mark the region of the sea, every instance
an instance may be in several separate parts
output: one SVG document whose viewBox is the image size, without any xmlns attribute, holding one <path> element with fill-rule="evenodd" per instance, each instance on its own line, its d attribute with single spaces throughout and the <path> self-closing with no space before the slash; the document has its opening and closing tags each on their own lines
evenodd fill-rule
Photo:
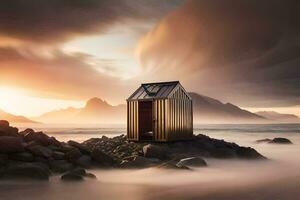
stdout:
<svg viewBox="0 0 300 200">
<path fill-rule="evenodd" d="M 204 168 L 194 168 L 190 171 L 158 169 L 153 168 L 134 170 L 90 170 L 97 176 L 97 180 L 88 180 L 78 183 L 62 183 L 59 176 L 52 176 L 49 182 L 32 182 L 0 181 L 0 200 L 57 200 L 61 199 L 80 200 L 150 200 L 158 199 L 163 200 L 189 199 L 220 200 L 300 200 L 300 124 L 200 124 L 194 126 L 194 134 L 203 134 L 215 138 L 236 143 L 243 146 L 255 148 L 258 152 L 267 157 L 268 161 L 231 160 L 223 159 L 206 159 L 208 166 Z M 126 134 L 126 125 L 86 125 L 54 124 L 50 125 L 42 124 L 14 124 L 21 130 L 29 127 L 38 131 L 42 131 L 62 141 L 74 140 L 81 142 L 91 138 L 95 138 L 104 136 L 112 137 L 122 134 Z M 256 140 L 276 137 L 284 137 L 289 139 L 294 143 L 290 145 L 268 144 L 257 144 Z"/>
</svg>

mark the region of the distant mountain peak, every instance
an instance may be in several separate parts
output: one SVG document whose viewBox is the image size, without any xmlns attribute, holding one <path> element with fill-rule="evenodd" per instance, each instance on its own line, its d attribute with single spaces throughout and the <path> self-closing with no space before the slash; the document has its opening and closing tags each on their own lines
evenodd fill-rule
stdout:
<svg viewBox="0 0 300 200">
<path fill-rule="evenodd" d="M 1 109 L 0 110 L 0 120 L 6 120 L 12 123 L 39 123 L 34 121 L 33 121 L 23 116 L 19 116 L 11 114 Z"/>
<path fill-rule="evenodd" d="M 97 106 L 101 105 L 99 106 L 103 105 L 108 106 L 112 106 L 106 102 L 107 101 L 101 99 L 97 97 L 94 97 L 90 99 L 86 102 L 86 107 L 92 107 Z"/>
</svg>

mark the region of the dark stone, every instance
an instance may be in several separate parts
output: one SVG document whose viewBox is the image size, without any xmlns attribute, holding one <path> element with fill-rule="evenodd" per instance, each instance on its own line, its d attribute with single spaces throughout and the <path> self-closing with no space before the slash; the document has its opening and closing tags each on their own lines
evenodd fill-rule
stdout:
<svg viewBox="0 0 300 200">
<path fill-rule="evenodd" d="M 166 147 L 165 149 L 164 147 L 152 144 L 148 144 L 143 147 L 143 152 L 145 157 L 150 158 L 157 158 L 163 160 L 169 159 L 169 152 Z"/>
<path fill-rule="evenodd" d="M 74 161 L 78 159 L 82 156 L 82 153 L 76 148 L 72 149 L 72 150 L 65 153 L 65 157 L 67 160 Z"/>
<path fill-rule="evenodd" d="M 75 174 L 71 173 L 73 172 L 69 172 L 61 176 L 61 180 L 64 181 L 82 181 L 84 180 L 83 176 L 82 176 Z"/>
<path fill-rule="evenodd" d="M 49 172 L 45 169 L 39 165 L 35 163 L 24 163 L 20 164 L 14 165 L 7 167 L 4 171 L 1 178 L 8 179 L 24 179 L 43 180 L 48 180 L 49 178 Z"/>
<path fill-rule="evenodd" d="M 9 122 L 6 120 L 0 120 L 0 126 L 5 127 L 9 127 Z"/>
<path fill-rule="evenodd" d="M 86 175 L 86 170 L 80 167 L 78 167 L 74 169 L 69 172 L 75 174 L 77 175 L 84 176 Z"/>
<path fill-rule="evenodd" d="M 260 154 L 254 149 L 250 147 L 239 147 L 236 152 L 238 157 L 240 158 L 247 159 L 266 159 L 265 157 Z"/>
<path fill-rule="evenodd" d="M 188 158 L 182 159 L 175 165 L 180 166 L 185 166 L 198 167 L 202 167 L 207 166 L 207 164 L 204 159 L 203 159 L 199 157 L 192 157 Z"/>
<path fill-rule="evenodd" d="M 19 132 L 19 136 L 20 135 L 24 136 L 30 133 L 34 133 L 36 131 L 32 130 L 34 129 L 28 128 L 23 131 Z"/>
<path fill-rule="evenodd" d="M 272 140 L 268 138 L 264 139 L 258 140 L 256 140 L 256 143 L 270 143 Z"/>
<path fill-rule="evenodd" d="M 75 141 L 71 140 L 67 142 L 69 145 L 74 147 L 80 150 L 82 153 L 89 154 L 90 152 L 89 148 L 85 145 L 83 144 L 81 144 Z"/>
<path fill-rule="evenodd" d="M 112 166 L 117 163 L 116 162 L 113 158 L 102 151 L 98 148 L 96 148 L 92 150 L 91 155 L 92 159 L 98 163 L 99 164 L 105 166 Z"/>
<path fill-rule="evenodd" d="M 65 153 L 57 151 L 54 151 L 52 155 L 52 157 L 56 160 L 61 160 L 65 159 Z"/>
<path fill-rule="evenodd" d="M 39 145 L 36 145 L 28 147 L 29 151 L 33 154 L 37 156 L 41 156 L 46 158 L 50 158 L 52 156 L 53 152 L 52 150 L 46 147 Z"/>
<path fill-rule="evenodd" d="M 168 169 L 172 169 L 179 170 L 177 169 L 182 170 L 190 170 L 190 168 L 186 166 L 182 165 L 177 165 L 170 162 L 165 162 L 167 163 L 164 163 L 160 165 L 157 166 L 157 168 Z"/>
<path fill-rule="evenodd" d="M 92 160 L 90 156 L 86 155 L 82 155 L 82 156 L 78 158 L 75 162 L 75 164 L 76 164 L 81 167 L 88 168 L 90 168 L 92 165 Z"/>
<path fill-rule="evenodd" d="M 10 159 L 19 161 L 30 162 L 34 161 L 35 158 L 34 157 L 31 153 L 27 152 L 21 152 L 19 153 L 14 153 L 9 156 Z"/>
<path fill-rule="evenodd" d="M 93 179 L 97 179 L 96 175 L 95 175 L 91 173 L 87 173 L 86 172 L 85 177 Z"/>
<path fill-rule="evenodd" d="M 27 143 L 28 142 L 34 141 L 44 146 L 50 145 L 51 144 L 51 140 L 50 137 L 42 132 L 30 132 L 32 131 L 28 132 L 25 136 L 24 134 L 24 139 Z"/>
<path fill-rule="evenodd" d="M 151 159 L 146 158 L 141 156 L 135 156 L 133 157 L 128 159 L 121 162 L 120 167 L 123 168 L 143 168 L 147 167 L 152 166 L 155 164 L 157 164 L 157 162 L 156 162 Z"/>
<path fill-rule="evenodd" d="M 71 163 L 65 160 L 53 160 L 49 162 L 50 166 L 51 170 L 55 172 L 61 173 L 72 170 L 74 167 L 75 166 Z"/>
<path fill-rule="evenodd" d="M 5 123 L 5 119 L 3 125 L 0 125 L 0 138 L 1 136 L 5 136 L 18 137 L 19 136 L 18 132 L 18 128 L 7 126 L 6 121 Z"/>
<path fill-rule="evenodd" d="M 292 144 L 292 143 L 289 139 L 285 138 L 274 138 L 273 140 L 268 143 L 282 144 Z"/>
<path fill-rule="evenodd" d="M 7 136 L 4 136 L 0 137 L 0 153 L 6 153 L 23 152 L 24 150 L 23 143 L 22 139 L 18 137 Z"/>
</svg>

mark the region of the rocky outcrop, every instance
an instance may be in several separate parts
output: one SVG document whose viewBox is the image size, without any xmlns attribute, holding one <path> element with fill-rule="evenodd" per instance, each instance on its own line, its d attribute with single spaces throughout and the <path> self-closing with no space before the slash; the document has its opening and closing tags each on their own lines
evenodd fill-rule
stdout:
<svg viewBox="0 0 300 200">
<path fill-rule="evenodd" d="M 257 139 L 256 143 L 262 143 L 277 144 L 292 144 L 292 143 L 289 139 L 285 138 L 278 137 L 278 138 L 269 139 L 269 138 L 258 140 Z"/>
<path fill-rule="evenodd" d="M 252 148 L 241 147 L 236 144 L 214 139 L 203 135 L 194 136 L 192 140 L 186 141 L 167 143 L 147 143 L 141 142 L 137 143 L 128 141 L 125 135 L 122 135 L 111 138 L 104 136 L 100 138 L 93 138 L 81 143 L 74 141 L 60 142 L 53 137 L 50 137 L 42 132 L 36 132 L 30 128 L 20 132 L 14 127 L 10 127 L 8 122 L 4 121 L 0 121 L 0 178 L 19 178 L 43 180 L 47 180 L 51 174 L 64 173 L 61 180 L 83 180 L 88 177 L 95 178 L 93 174 L 87 173 L 84 169 L 96 167 L 105 168 L 139 168 L 156 167 L 168 169 L 189 169 L 189 167 L 199 167 L 206 166 L 206 162 L 202 159 L 209 157 L 218 158 L 263 159 L 266 158 Z"/>
</svg>

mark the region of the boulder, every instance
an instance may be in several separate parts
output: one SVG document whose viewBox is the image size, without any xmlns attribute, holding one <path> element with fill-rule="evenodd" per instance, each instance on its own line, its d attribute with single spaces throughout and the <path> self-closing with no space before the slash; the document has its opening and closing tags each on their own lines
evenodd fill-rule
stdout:
<svg viewBox="0 0 300 200">
<path fill-rule="evenodd" d="M 46 147 L 39 145 L 32 145 L 34 146 L 29 146 L 28 148 L 31 153 L 37 156 L 41 156 L 46 158 L 50 158 L 52 156 L 53 152 L 52 150 Z"/>
<path fill-rule="evenodd" d="M 86 155 L 83 155 L 76 160 L 75 161 L 74 163 L 79 166 L 82 167 L 86 168 L 90 168 L 92 164 L 92 160 L 90 156 Z"/>
<path fill-rule="evenodd" d="M 46 146 L 51 144 L 51 141 L 50 137 L 42 132 L 33 132 L 29 131 L 26 135 L 23 136 L 25 141 L 28 142 L 34 141 L 39 144 L 45 146 Z"/>
<path fill-rule="evenodd" d="M 289 139 L 285 138 L 274 138 L 273 140 L 268 143 L 281 144 L 292 144 L 292 143 Z"/>
<path fill-rule="evenodd" d="M 14 153 L 9 156 L 10 159 L 18 161 L 30 162 L 34 161 L 35 158 L 34 157 L 31 153 L 27 152 L 21 152 L 19 153 Z"/>
<path fill-rule="evenodd" d="M 159 163 L 156 161 L 154 161 L 151 159 L 140 156 L 135 156 L 131 158 L 127 158 L 127 159 L 122 161 L 120 165 L 121 168 L 143 168 L 151 166 L 154 166 L 152 165 Z"/>
<path fill-rule="evenodd" d="M 98 163 L 99 164 L 103 166 L 113 166 L 116 162 L 112 157 L 108 155 L 98 148 L 94 148 L 91 153 L 91 155 L 92 159 Z"/>
<path fill-rule="evenodd" d="M 6 154 L 0 154 L 0 166 L 5 166 L 7 163 L 8 159 L 8 155 Z"/>
<path fill-rule="evenodd" d="M 3 127 L 9 127 L 9 122 L 6 120 L 0 120 L 0 126 Z"/>
<path fill-rule="evenodd" d="M 176 165 L 179 166 L 197 167 L 202 167 L 207 166 L 207 164 L 204 159 L 203 159 L 199 157 L 192 157 L 188 158 L 185 158 L 180 160 Z"/>
<path fill-rule="evenodd" d="M 18 137 L 8 136 L 4 136 L 0 137 L 0 153 L 6 153 L 23 152 L 24 150 L 23 143 L 22 139 Z"/>
<path fill-rule="evenodd" d="M 43 180 L 48 180 L 49 178 L 49 172 L 44 168 L 38 164 L 34 163 L 23 163 L 21 164 L 13 165 L 6 168 L 2 174 L 1 178 L 8 179 L 24 179 Z"/>
<path fill-rule="evenodd" d="M 72 170 L 74 167 L 75 166 L 71 163 L 65 160 L 51 160 L 53 161 L 49 161 L 50 169 L 51 167 L 52 171 L 56 172 L 61 173 Z"/>
<path fill-rule="evenodd" d="M 25 129 L 24 131 L 20 131 L 19 134 L 20 135 L 24 136 L 30 133 L 35 133 L 35 131 L 33 129 L 29 128 Z"/>
<path fill-rule="evenodd" d="M 161 160 L 165 160 L 169 158 L 169 153 L 167 149 L 161 146 L 156 145 L 152 144 L 148 144 L 143 147 L 143 152 L 145 157 L 150 158 L 157 158 Z"/>
<path fill-rule="evenodd" d="M 71 172 L 68 172 L 61 176 L 61 180 L 64 181 L 82 181 L 84 180 L 83 176 L 78 175 Z"/>
<path fill-rule="evenodd" d="M 89 148 L 84 144 L 82 144 L 72 140 L 71 140 L 67 142 L 69 145 L 74 147 L 78 149 L 83 153 L 85 154 L 89 154 L 90 152 Z"/>
<path fill-rule="evenodd" d="M 190 170 L 190 168 L 186 166 L 182 165 L 177 165 L 170 162 L 165 162 L 167 163 L 164 163 L 160 165 L 157 166 L 157 168 L 164 169 L 172 169 L 179 170 L 177 169 L 184 170 Z"/>
<path fill-rule="evenodd" d="M 52 155 L 52 157 L 56 160 L 63 160 L 65 157 L 65 153 L 57 151 L 54 151 Z"/>
<path fill-rule="evenodd" d="M 273 140 L 272 139 L 266 138 L 267 139 L 256 140 L 256 143 L 269 143 Z"/>
<path fill-rule="evenodd" d="M 65 153 L 65 158 L 70 161 L 74 161 L 78 159 L 82 156 L 82 153 L 76 148 L 72 149 L 72 150 Z"/>
<path fill-rule="evenodd" d="M 87 173 L 86 172 L 85 177 L 93 179 L 97 179 L 96 175 L 95 175 L 91 173 Z"/>
<path fill-rule="evenodd" d="M 265 157 L 260 154 L 254 149 L 250 147 L 239 147 L 236 151 L 236 153 L 239 158 L 246 159 L 266 159 Z"/>
</svg>

